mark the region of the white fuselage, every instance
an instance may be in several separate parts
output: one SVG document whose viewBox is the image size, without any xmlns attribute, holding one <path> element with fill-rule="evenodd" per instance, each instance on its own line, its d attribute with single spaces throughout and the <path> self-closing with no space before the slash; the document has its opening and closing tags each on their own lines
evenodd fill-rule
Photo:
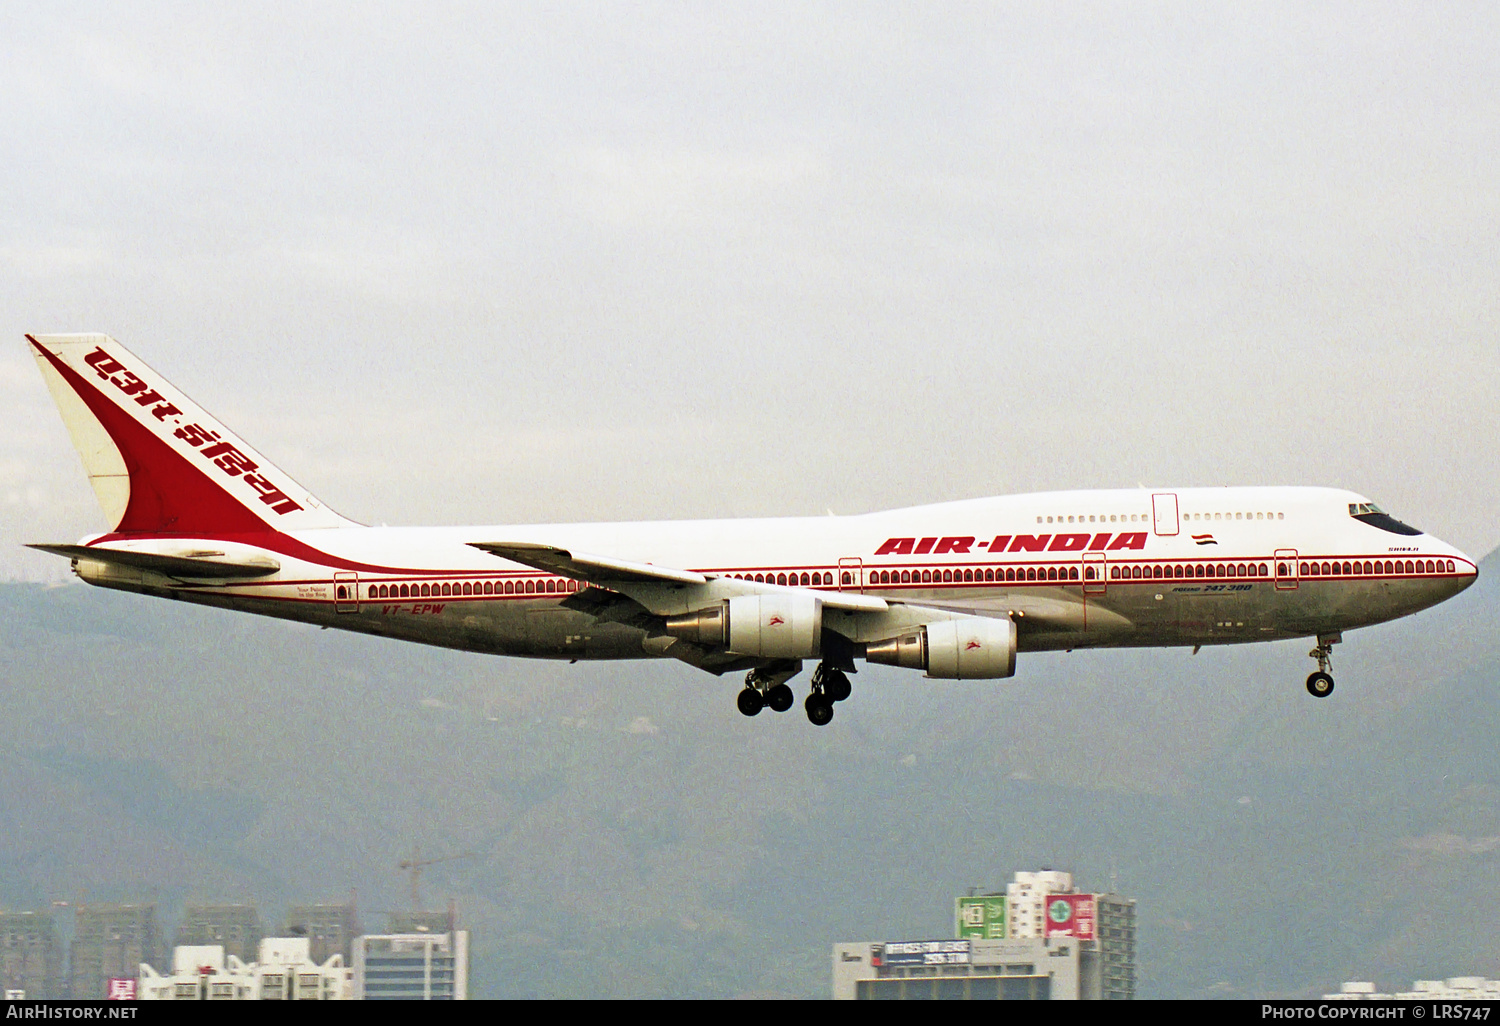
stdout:
<svg viewBox="0 0 1500 1026">
<path fill-rule="evenodd" d="M 1410 614 L 1452 596 L 1474 582 L 1476 564 L 1457 549 L 1427 534 L 1400 534 L 1353 518 L 1350 506 L 1366 501 L 1355 493 L 1323 488 L 1254 487 L 1055 492 L 969 500 L 845 517 L 439 528 L 333 528 L 215 539 L 263 549 L 281 565 L 276 574 L 248 581 L 196 583 L 83 559 L 77 569 L 91 583 L 460 649 L 549 658 L 633 658 L 671 655 L 672 638 L 601 589 L 492 556 L 471 544 L 536 542 L 721 577 L 788 583 L 823 592 L 872 594 L 905 605 L 1014 618 L 1021 651 L 1082 647 L 1201 645 L 1328 635 Z M 895 621 L 852 617 L 826 624 L 858 644 L 876 641 Z"/>
</svg>

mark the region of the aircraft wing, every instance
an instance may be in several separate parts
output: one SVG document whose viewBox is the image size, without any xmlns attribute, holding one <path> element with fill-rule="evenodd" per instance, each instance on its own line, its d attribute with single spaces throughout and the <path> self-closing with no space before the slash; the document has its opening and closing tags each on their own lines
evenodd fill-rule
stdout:
<svg viewBox="0 0 1500 1026">
<path fill-rule="evenodd" d="M 471 546 L 508 560 L 552 573 L 605 586 L 622 583 L 671 583 L 701 585 L 708 583 L 709 578 L 697 573 L 583 553 L 575 553 L 563 548 L 531 543 L 476 543 Z"/>
<path fill-rule="evenodd" d="M 471 546 L 507 560 L 623 592 L 656 612 L 656 603 L 649 598 L 660 587 L 678 593 L 697 588 L 712 591 L 715 598 L 737 594 L 778 593 L 808 590 L 784 585 L 768 584 L 721 576 L 711 577 L 697 572 L 579 552 L 544 544 L 513 542 L 470 542 Z M 819 591 L 815 593 L 825 607 L 856 612 L 883 612 L 890 607 L 885 600 L 873 596 L 844 592 Z"/>
<path fill-rule="evenodd" d="M 29 544 L 28 547 L 73 559 L 84 559 L 160 573 L 171 577 L 187 579 L 232 579 L 264 577 L 276 573 L 280 568 L 279 563 L 269 557 L 229 558 L 222 552 L 202 552 L 189 555 L 163 554 L 145 551 L 74 545 L 44 544 Z"/>
</svg>

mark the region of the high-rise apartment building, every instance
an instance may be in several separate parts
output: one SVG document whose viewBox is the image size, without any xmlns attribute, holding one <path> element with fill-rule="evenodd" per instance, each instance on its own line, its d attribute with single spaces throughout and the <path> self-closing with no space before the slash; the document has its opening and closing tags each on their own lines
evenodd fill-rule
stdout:
<svg viewBox="0 0 1500 1026">
<path fill-rule="evenodd" d="M 29 1000 L 62 998 L 65 980 L 62 949 L 50 913 L 27 911 L 0 914 L 0 981 L 6 994 L 19 993 Z"/>
<path fill-rule="evenodd" d="M 309 958 L 320 965 L 336 954 L 342 956 L 343 964 L 349 965 L 352 954 L 353 939 L 360 933 L 355 905 L 352 900 L 346 903 L 323 903 L 291 907 L 287 912 L 286 935 L 306 937 L 309 943 Z"/>
<path fill-rule="evenodd" d="M 106 905 L 80 905 L 75 908 L 74 936 L 70 947 L 69 996 L 76 1000 L 101 1000 L 106 997 L 109 979 L 114 978 L 138 979 L 141 963 L 160 964 L 162 935 L 157 923 L 155 904 L 110 904 Z"/>
<path fill-rule="evenodd" d="M 258 913 L 254 907 L 244 904 L 191 904 L 184 907 L 183 917 L 174 936 L 174 946 L 221 946 L 226 956 L 231 955 L 247 963 L 256 960 L 260 941 L 264 933 Z"/>
</svg>

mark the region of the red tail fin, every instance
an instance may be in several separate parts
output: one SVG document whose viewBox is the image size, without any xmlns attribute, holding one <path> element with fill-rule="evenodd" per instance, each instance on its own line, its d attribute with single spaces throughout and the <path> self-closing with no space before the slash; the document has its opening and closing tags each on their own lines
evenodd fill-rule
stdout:
<svg viewBox="0 0 1500 1026">
<path fill-rule="evenodd" d="M 353 523 L 333 512 L 119 344 L 103 334 L 27 336 L 100 501 L 116 532 L 131 534 L 161 533 L 206 535 L 349 526 Z"/>
</svg>

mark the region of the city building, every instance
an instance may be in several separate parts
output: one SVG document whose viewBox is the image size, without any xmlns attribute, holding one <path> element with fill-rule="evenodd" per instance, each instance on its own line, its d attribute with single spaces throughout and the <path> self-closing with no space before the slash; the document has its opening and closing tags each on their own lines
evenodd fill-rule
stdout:
<svg viewBox="0 0 1500 1026">
<path fill-rule="evenodd" d="M 1006 889 L 1008 935 L 1012 938 L 1045 938 L 1046 900 L 1050 894 L 1075 894 L 1072 873 L 1044 869 L 1036 872 L 1017 871 Z"/>
<path fill-rule="evenodd" d="M 309 940 L 304 937 L 273 937 L 260 940 L 255 961 L 248 963 L 226 952 L 222 945 L 181 945 L 174 949 L 171 975 L 160 975 L 148 964 L 139 965 L 139 1000 L 346 1000 L 352 996 L 351 973 L 338 952 L 320 964 L 311 958 Z"/>
<path fill-rule="evenodd" d="M 74 936 L 70 946 L 69 973 L 69 996 L 75 1000 L 99 1000 L 107 997 L 110 979 L 137 979 L 142 963 L 158 963 L 162 936 L 156 920 L 156 910 L 153 904 L 109 904 L 75 906 Z"/>
<path fill-rule="evenodd" d="M 174 936 L 174 944 L 179 947 L 192 946 L 220 945 L 226 954 L 247 963 L 256 959 L 260 942 L 264 933 L 258 913 L 254 907 L 244 904 L 191 904 L 184 907 L 183 916 Z"/>
<path fill-rule="evenodd" d="M 260 983 L 260 999 L 265 1000 L 313 1000 L 346 999 L 351 997 L 351 973 L 344 954 L 336 950 L 321 960 L 311 937 L 293 937 L 264 938 L 260 944 L 256 970 Z"/>
<path fill-rule="evenodd" d="M 833 994 L 836 999 L 1133 1000 L 1136 988 L 1135 905 L 1133 898 L 1079 891 L 1070 873 L 1044 869 L 1037 872 L 1017 872 L 1007 891 L 955 899 L 955 939 L 835 944 Z"/>
<path fill-rule="evenodd" d="M 248 966 L 235 955 L 227 955 L 224 947 L 218 944 L 194 945 L 177 945 L 173 951 L 171 974 L 163 976 L 147 964 L 141 963 L 138 989 L 136 1000 L 251 1000 L 258 997 L 258 982 L 252 966 Z"/>
<path fill-rule="evenodd" d="M 1082 965 L 1080 944 L 1070 938 L 838 943 L 833 948 L 833 998 L 837 1000 L 1077 1000 L 1081 997 Z"/>
<path fill-rule="evenodd" d="M 355 944 L 353 971 L 353 994 L 357 999 L 446 1000 L 465 1000 L 468 996 L 469 959 L 469 931 L 451 931 L 359 936 Z"/>
<path fill-rule="evenodd" d="M 360 933 L 355 905 L 352 899 L 346 903 L 320 903 L 289 908 L 287 915 L 286 935 L 305 937 L 309 942 L 310 958 L 320 965 L 336 954 L 341 955 L 345 966 L 350 963 L 354 938 Z"/>
<path fill-rule="evenodd" d="M 455 929 L 455 914 L 453 910 L 442 911 L 392 912 L 388 914 L 387 934 L 428 933 L 447 933 Z"/>
<path fill-rule="evenodd" d="M 1415 980 L 1411 990 L 1393 993 L 1378 992 L 1374 983 L 1367 981 L 1353 981 L 1342 983 L 1340 992 L 1322 995 L 1325 1000 L 1365 1000 L 1452 1001 L 1456 1000 L 1494 1002 L 1500 1001 L 1500 980 L 1492 980 L 1482 977 L 1455 977 L 1442 980 Z"/>
<path fill-rule="evenodd" d="M 65 976 L 62 949 L 50 913 L 27 911 L 0 914 L 0 985 L 9 1000 L 30 999 L 55 999 L 63 997 Z"/>
</svg>

